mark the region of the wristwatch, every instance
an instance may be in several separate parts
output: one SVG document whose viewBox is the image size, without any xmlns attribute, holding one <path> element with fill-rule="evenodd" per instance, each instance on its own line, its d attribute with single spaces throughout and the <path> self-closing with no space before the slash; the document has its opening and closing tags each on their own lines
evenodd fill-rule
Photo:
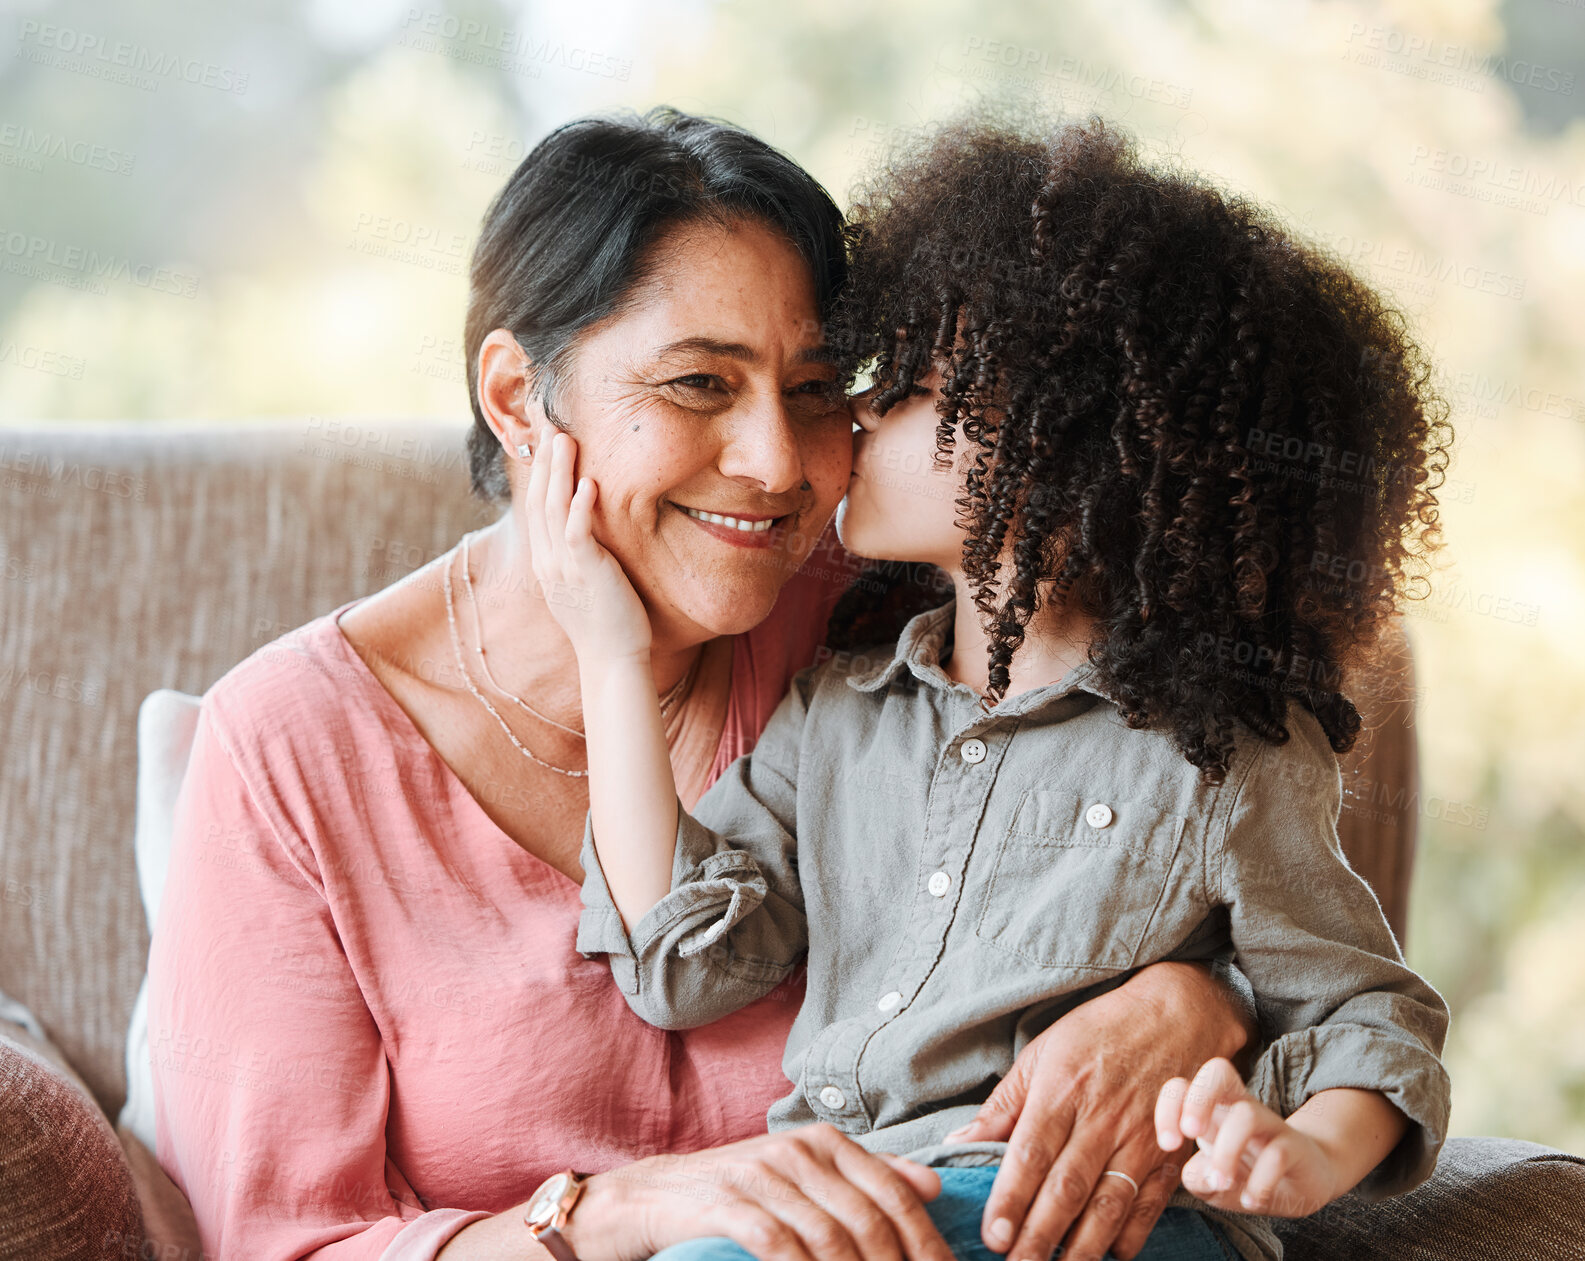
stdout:
<svg viewBox="0 0 1585 1261">
<path fill-rule="evenodd" d="M 561 1233 L 589 1175 L 568 1169 L 551 1176 L 538 1187 L 527 1203 L 524 1221 L 534 1238 L 550 1252 L 557 1261 L 579 1261 L 574 1252 Z"/>
</svg>

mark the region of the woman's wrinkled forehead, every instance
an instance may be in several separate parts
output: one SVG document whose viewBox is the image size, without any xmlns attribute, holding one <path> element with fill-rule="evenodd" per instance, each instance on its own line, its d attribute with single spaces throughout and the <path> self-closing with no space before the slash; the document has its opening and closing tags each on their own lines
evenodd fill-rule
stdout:
<svg viewBox="0 0 1585 1261">
<path fill-rule="evenodd" d="M 652 246 L 640 277 L 612 319 L 625 322 L 648 356 L 656 361 L 678 362 L 709 354 L 750 363 L 773 358 L 781 362 L 825 361 L 829 356 L 816 303 L 814 277 L 791 241 L 770 225 L 746 217 L 726 221 L 694 220 L 670 228 Z"/>
</svg>

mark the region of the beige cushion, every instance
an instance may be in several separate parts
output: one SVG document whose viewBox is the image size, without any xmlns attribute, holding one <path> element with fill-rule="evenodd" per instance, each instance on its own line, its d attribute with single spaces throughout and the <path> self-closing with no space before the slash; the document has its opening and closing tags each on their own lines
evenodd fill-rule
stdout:
<svg viewBox="0 0 1585 1261">
<path fill-rule="evenodd" d="M 197 726 L 200 697 L 162 688 L 146 698 L 139 711 L 135 854 L 140 892 L 151 930 L 155 927 L 167 877 L 174 834 L 175 806 Z M 147 978 L 145 973 L 128 1031 L 127 1052 L 128 1095 L 116 1129 L 135 1181 L 152 1257 L 200 1257 L 201 1242 L 193 1212 L 185 1196 L 159 1165 L 156 1156 L 153 1087 L 147 1024 Z"/>
<path fill-rule="evenodd" d="M 139 711 L 136 822 L 134 847 L 139 887 L 151 934 L 155 926 L 168 872 L 174 834 L 175 806 L 197 726 L 200 697 L 162 688 L 146 698 Z M 149 1153 L 157 1153 L 147 1014 L 147 975 L 144 971 L 127 1034 L 127 1101 L 118 1118 L 118 1128 L 132 1135 Z"/>
</svg>

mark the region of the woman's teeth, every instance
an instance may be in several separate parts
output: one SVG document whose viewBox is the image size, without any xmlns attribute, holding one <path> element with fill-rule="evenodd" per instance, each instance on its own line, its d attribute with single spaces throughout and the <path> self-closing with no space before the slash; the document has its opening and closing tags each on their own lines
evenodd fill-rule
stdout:
<svg viewBox="0 0 1585 1261">
<path fill-rule="evenodd" d="M 700 511 L 683 506 L 683 511 L 688 515 L 702 521 L 726 526 L 745 532 L 761 532 L 768 529 L 774 524 L 775 518 L 766 518 L 755 521 L 748 521 L 727 515 Z"/>
</svg>

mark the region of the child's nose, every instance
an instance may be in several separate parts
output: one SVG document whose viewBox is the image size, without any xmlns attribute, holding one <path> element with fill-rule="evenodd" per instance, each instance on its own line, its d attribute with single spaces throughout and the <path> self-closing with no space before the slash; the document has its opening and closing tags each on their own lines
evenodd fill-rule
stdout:
<svg viewBox="0 0 1585 1261">
<path fill-rule="evenodd" d="M 851 410 L 856 424 L 866 433 L 872 433 L 878 428 L 879 418 L 872 409 L 871 404 L 875 391 L 873 387 L 853 397 Z"/>
<path fill-rule="evenodd" d="M 853 432 L 853 458 L 852 463 L 855 471 L 861 469 L 865 464 L 868 457 L 869 448 L 877 441 L 874 431 L 870 429 L 863 429 Z"/>
</svg>

